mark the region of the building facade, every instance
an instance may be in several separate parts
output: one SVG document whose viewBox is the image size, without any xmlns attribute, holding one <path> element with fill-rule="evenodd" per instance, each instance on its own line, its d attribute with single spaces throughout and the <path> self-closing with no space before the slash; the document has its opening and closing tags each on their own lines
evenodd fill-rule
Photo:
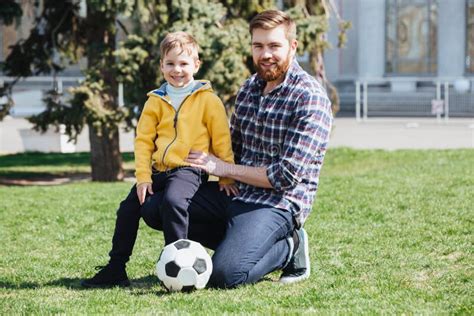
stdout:
<svg viewBox="0 0 474 316">
<path fill-rule="evenodd" d="M 328 50 L 325 55 L 325 63 L 328 78 L 338 87 L 340 94 L 342 115 L 390 116 L 430 116 L 434 115 L 449 117 L 457 116 L 468 117 L 474 116 L 474 0 L 332 0 L 344 20 L 352 21 L 352 27 L 347 34 L 348 41 L 344 48 Z M 331 29 L 328 36 L 331 43 L 337 43 L 337 20 L 333 14 L 331 20 Z"/>
</svg>

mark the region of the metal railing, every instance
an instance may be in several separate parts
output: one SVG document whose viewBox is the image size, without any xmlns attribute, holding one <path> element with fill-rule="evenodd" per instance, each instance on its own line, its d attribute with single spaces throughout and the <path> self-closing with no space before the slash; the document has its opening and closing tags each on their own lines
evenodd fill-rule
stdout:
<svg viewBox="0 0 474 316">
<path fill-rule="evenodd" d="M 399 84 L 410 84 L 414 86 L 414 89 L 406 92 L 417 93 L 418 91 L 417 85 L 419 84 L 430 85 L 431 84 L 435 86 L 435 92 L 433 101 L 442 101 L 442 109 L 434 114 L 440 121 L 443 114 L 445 121 L 449 120 L 450 110 L 450 86 L 452 86 L 455 81 L 461 79 L 466 80 L 466 78 L 451 78 L 433 77 L 429 78 L 423 77 L 411 77 L 399 78 L 365 78 L 355 81 L 355 112 L 357 121 L 367 120 L 369 115 L 369 86 L 389 85 L 391 95 L 396 95 L 397 91 L 394 91 L 393 86 Z M 474 85 L 473 81 L 470 85 Z"/>
<path fill-rule="evenodd" d="M 31 77 L 22 78 L 16 83 L 50 83 L 56 88 L 59 93 L 63 92 L 64 83 L 68 83 L 72 86 L 80 84 L 86 77 L 80 76 L 33 76 Z M 123 107 L 124 103 L 123 83 L 119 82 L 118 89 L 118 105 Z M 13 77 L 0 76 L 0 89 L 4 86 L 5 82 L 11 82 L 17 79 Z"/>
<path fill-rule="evenodd" d="M 52 83 L 57 82 L 58 88 L 63 86 L 63 82 L 74 83 L 80 83 L 83 79 L 84 81 L 84 77 L 80 76 L 59 76 L 55 77 L 51 76 L 31 76 L 33 77 L 28 77 L 19 79 L 18 83 L 26 82 L 29 83 L 35 82 L 42 83 L 46 83 L 50 82 Z M 18 79 L 14 77 L 0 76 L 0 87 L 3 87 L 5 82 L 12 81 Z"/>
</svg>

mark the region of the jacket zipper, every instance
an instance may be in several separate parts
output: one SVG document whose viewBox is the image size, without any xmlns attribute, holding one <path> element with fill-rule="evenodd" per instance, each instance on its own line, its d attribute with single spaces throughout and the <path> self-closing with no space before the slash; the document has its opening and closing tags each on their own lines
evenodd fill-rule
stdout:
<svg viewBox="0 0 474 316">
<path fill-rule="evenodd" d="M 179 108 L 174 117 L 174 122 L 173 126 L 175 131 L 175 135 L 173 139 L 166 147 L 163 154 L 162 159 L 162 164 L 165 165 L 165 162 L 164 162 L 166 154 L 167 154 L 168 150 L 172 144 L 176 141 L 178 135 L 177 126 L 177 122 L 179 113 L 188 97 L 192 95 L 191 93 L 190 95 L 186 96 L 186 97 L 182 102 Z M 166 170 L 168 170 L 168 166 L 166 166 Z"/>
</svg>

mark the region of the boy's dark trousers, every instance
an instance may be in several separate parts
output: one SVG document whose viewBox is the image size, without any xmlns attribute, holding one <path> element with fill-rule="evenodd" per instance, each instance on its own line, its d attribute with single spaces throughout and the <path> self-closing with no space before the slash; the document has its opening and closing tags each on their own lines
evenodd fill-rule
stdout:
<svg viewBox="0 0 474 316">
<path fill-rule="evenodd" d="M 202 183 L 207 181 L 209 175 L 198 169 L 190 167 L 181 167 L 164 172 L 159 172 L 153 173 L 152 178 L 153 183 L 152 187 L 154 192 L 163 191 L 163 197 L 158 207 L 161 218 L 162 228 L 166 245 L 178 240 L 188 238 L 188 229 L 189 223 L 188 208 L 192 198 Z"/>
<path fill-rule="evenodd" d="M 225 211 L 231 199 L 220 192 L 217 183 L 213 182 L 205 183 L 198 189 L 202 183 L 207 181 L 207 176 L 197 169 L 189 167 L 182 167 L 166 172 L 154 173 L 152 177 L 154 194 L 147 196 L 143 205 L 139 204 L 135 184 L 132 188 L 126 199 L 121 202 L 117 214 L 114 235 L 112 241 L 112 249 L 109 254 L 111 263 L 124 265 L 130 258 L 137 235 L 140 217 L 143 217 L 146 223 L 152 228 L 164 231 L 166 245 L 181 238 L 187 238 L 198 241 L 208 248 L 215 249 L 224 236 L 226 225 L 226 218 Z"/>
</svg>

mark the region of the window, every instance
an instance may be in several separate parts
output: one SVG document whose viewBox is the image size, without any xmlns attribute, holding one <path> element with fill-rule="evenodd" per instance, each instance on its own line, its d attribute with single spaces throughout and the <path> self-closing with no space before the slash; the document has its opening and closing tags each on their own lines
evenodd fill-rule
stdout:
<svg viewBox="0 0 474 316">
<path fill-rule="evenodd" d="M 434 74 L 437 72 L 437 18 L 438 0 L 387 0 L 386 4 L 386 65 L 385 70 L 387 74 L 399 75 Z"/>
<path fill-rule="evenodd" d="M 467 0 L 467 4 L 466 25 L 467 28 L 466 33 L 466 73 L 474 73 L 474 0 Z"/>
</svg>

